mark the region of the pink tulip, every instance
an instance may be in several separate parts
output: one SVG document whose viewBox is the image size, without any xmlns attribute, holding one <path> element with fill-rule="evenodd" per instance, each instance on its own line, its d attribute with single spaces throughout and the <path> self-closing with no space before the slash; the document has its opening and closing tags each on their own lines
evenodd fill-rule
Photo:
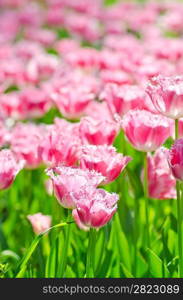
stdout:
<svg viewBox="0 0 183 300">
<path fill-rule="evenodd" d="M 97 50 L 90 48 L 81 48 L 77 47 L 79 48 L 73 49 L 73 51 L 68 51 L 68 53 L 63 53 L 65 54 L 64 56 L 67 63 L 74 67 L 91 68 L 97 67 L 99 59 L 99 54 Z"/>
<path fill-rule="evenodd" d="M 42 162 L 41 158 L 39 155 L 39 147 L 42 140 L 43 139 L 46 132 L 46 127 L 43 125 L 37 125 L 29 123 L 25 124 L 21 123 L 19 123 L 13 128 L 11 136 L 11 148 L 18 158 L 25 160 L 27 169 L 28 168 L 35 168 L 39 166 Z"/>
<path fill-rule="evenodd" d="M 115 148 L 112 146 L 102 145 L 98 146 L 92 145 L 87 145 L 89 146 L 84 146 L 83 145 L 81 154 L 80 163 L 81 167 L 84 169 L 94 170 L 102 174 L 105 178 L 105 179 L 102 184 L 107 184 L 115 180 L 120 174 L 124 169 L 128 163 L 131 159 L 131 158 L 127 156 L 123 156 L 121 153 L 117 153 Z"/>
<path fill-rule="evenodd" d="M 104 179 L 104 177 L 100 174 L 94 171 L 84 170 L 78 168 L 64 167 L 54 167 L 56 168 L 48 169 L 46 172 L 48 176 L 52 179 L 54 190 L 55 195 L 58 201 L 63 207 L 68 208 L 75 208 L 76 204 L 72 197 L 72 194 L 80 192 L 80 190 L 87 186 L 97 187 Z"/>
<path fill-rule="evenodd" d="M 70 87 L 61 88 L 58 94 L 54 93 L 52 96 L 52 98 L 58 108 L 64 117 L 66 117 L 70 119 L 76 119 L 82 116 L 84 113 L 87 106 L 94 98 L 94 94 L 92 93 L 88 90 L 82 87 L 74 88 Z"/>
<path fill-rule="evenodd" d="M 27 217 L 31 224 L 34 232 L 38 235 L 45 232 L 47 230 L 51 227 L 51 216 L 45 215 L 44 215 L 41 213 L 35 213 L 37 214 L 29 215 Z"/>
<path fill-rule="evenodd" d="M 22 109 L 27 118 L 34 118 L 43 116 L 50 108 L 51 106 L 51 101 L 49 97 L 43 90 L 34 88 L 25 88 L 19 95 L 21 106 Z"/>
<path fill-rule="evenodd" d="M 124 117 L 122 121 L 122 127 L 130 143 L 138 150 L 147 152 L 151 151 L 155 151 L 158 147 L 162 145 L 170 135 L 171 133 L 169 120 L 165 117 L 143 110 L 135 110 L 133 111 L 129 111 Z"/>
<path fill-rule="evenodd" d="M 55 42 L 56 38 L 56 36 L 54 32 L 50 30 L 44 29 L 37 29 L 30 28 L 32 29 L 28 29 L 25 33 L 26 38 L 31 40 L 37 42 L 46 47 L 50 46 Z"/>
<path fill-rule="evenodd" d="M 110 111 L 113 116 L 117 113 L 121 116 L 125 115 L 129 110 L 134 109 L 144 109 L 152 111 L 151 104 L 149 105 L 147 98 L 142 88 L 135 86 L 123 85 L 125 86 L 118 86 L 115 84 L 107 84 L 105 88 L 101 94 L 101 96 L 107 103 Z"/>
<path fill-rule="evenodd" d="M 11 92 L 13 93 L 4 94 L 0 95 L 0 107 L 2 115 L 6 118 L 11 118 L 15 120 L 19 120 L 27 118 L 26 117 L 24 110 L 22 107 L 19 96 L 17 92 Z"/>
<path fill-rule="evenodd" d="M 6 145 L 7 144 L 9 144 L 10 140 L 10 135 L 11 137 L 10 130 L 9 132 L 8 127 L 7 129 L 5 125 L 1 120 L 0 123 L 0 147 L 2 147 Z"/>
<path fill-rule="evenodd" d="M 183 138 L 176 140 L 169 152 L 168 160 L 170 168 L 172 172 L 172 173 L 176 180 L 180 180 L 183 181 Z"/>
<path fill-rule="evenodd" d="M 119 85 L 128 84 L 132 84 L 132 78 L 126 73 L 120 70 L 103 70 L 100 75 L 102 80 L 104 84 L 111 83 L 113 83 Z"/>
<path fill-rule="evenodd" d="M 79 154 L 80 141 L 77 134 L 75 134 L 76 128 L 65 121 L 62 122 L 57 120 L 56 126 L 51 124 L 47 130 L 47 133 L 42 141 L 39 146 L 39 155 L 44 163 L 51 166 L 56 166 L 60 165 L 73 166 L 77 162 Z"/>
<path fill-rule="evenodd" d="M 26 80 L 34 83 L 34 84 L 40 81 L 47 79 L 56 72 L 57 68 L 58 68 L 59 62 L 58 58 L 48 54 L 43 53 L 35 56 L 30 60 L 26 66 Z"/>
<path fill-rule="evenodd" d="M 18 160 L 11 150 L 5 149 L 0 151 L 0 188 L 1 190 L 6 189 L 12 184 L 15 178 L 18 173 L 24 166 L 24 161 L 22 160 Z"/>
<path fill-rule="evenodd" d="M 170 118 L 174 119 L 178 119 L 182 117 L 183 117 L 183 77 L 180 76 L 168 77 L 159 76 L 152 79 L 152 84 L 150 84 L 147 88 L 147 92 L 149 95 L 156 109 L 162 114 Z"/>
<path fill-rule="evenodd" d="M 109 110 L 106 102 L 105 101 L 101 102 L 95 101 L 91 101 L 93 102 L 90 102 L 85 111 L 86 116 L 99 121 L 100 120 L 107 120 L 113 122 L 113 118 Z"/>
<path fill-rule="evenodd" d="M 86 117 L 81 119 L 80 124 L 80 129 L 79 127 L 81 140 L 84 144 L 103 145 L 111 145 L 113 142 L 118 132 L 118 125 L 114 122 L 110 120 L 98 120 L 88 117 Z"/>
<path fill-rule="evenodd" d="M 84 188 L 77 196 L 76 207 L 73 211 L 73 217 L 77 223 L 78 227 L 84 230 L 88 230 L 91 228 L 99 228 L 103 226 L 110 221 L 117 209 L 117 204 L 116 204 L 119 199 L 118 195 L 114 193 L 111 194 L 106 191 L 102 189 L 96 189 L 89 187 Z M 75 196 L 73 194 L 73 199 Z"/>
<path fill-rule="evenodd" d="M 155 153 L 152 155 L 148 154 L 148 185 L 149 195 L 151 198 L 162 199 L 167 199 L 176 198 L 176 190 L 175 188 L 176 182 L 171 173 L 171 171 L 168 164 L 167 157 L 169 150 L 166 148 L 160 147 L 162 148 L 157 149 Z"/>
<path fill-rule="evenodd" d="M 44 184 L 47 194 L 51 196 L 53 193 L 53 184 L 51 179 L 46 179 L 48 180 L 45 180 Z"/>
</svg>

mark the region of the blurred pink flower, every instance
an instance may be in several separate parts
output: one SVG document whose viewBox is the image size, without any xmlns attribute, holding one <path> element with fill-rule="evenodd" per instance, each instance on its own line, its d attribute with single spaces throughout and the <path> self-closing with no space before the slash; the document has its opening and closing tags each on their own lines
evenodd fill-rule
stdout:
<svg viewBox="0 0 183 300">
<path fill-rule="evenodd" d="M 96 49 L 88 48 L 80 48 L 76 46 L 78 45 L 72 46 L 74 48 L 73 51 L 64 52 L 64 57 L 67 63 L 74 67 L 91 68 L 97 67 L 98 65 L 99 57 L 99 53 Z"/>
<path fill-rule="evenodd" d="M 92 118 L 93 119 L 98 120 L 96 121 L 103 120 L 112 121 L 113 123 L 113 118 L 108 108 L 108 106 L 106 102 L 105 101 L 101 102 L 95 101 L 91 101 L 93 102 L 90 102 L 88 106 L 87 106 L 85 111 L 85 115 Z"/>
<path fill-rule="evenodd" d="M 62 165 L 71 166 L 75 165 L 78 160 L 79 154 L 79 148 L 81 144 L 78 136 L 76 131 L 76 127 L 71 125 L 65 121 L 62 122 L 57 120 L 55 125 L 50 125 L 44 138 L 39 146 L 39 155 L 44 163 L 53 167 L 54 166 Z"/>
<path fill-rule="evenodd" d="M 117 209 L 117 204 L 116 204 L 119 199 L 118 195 L 114 193 L 110 194 L 110 193 L 102 189 L 98 189 L 87 187 L 77 194 L 76 208 L 73 211 L 73 217 L 77 223 L 78 227 L 84 230 L 88 230 L 91 228 L 99 228 L 103 226 L 109 222 L 113 216 Z M 73 199 L 75 196 L 73 194 Z"/>
<path fill-rule="evenodd" d="M 168 159 L 169 165 L 173 175 L 174 176 L 176 180 L 180 180 L 183 181 L 183 138 L 176 140 L 172 147 L 171 148 L 169 152 Z"/>
<path fill-rule="evenodd" d="M 53 184 L 51 179 L 47 179 L 47 181 L 46 179 L 44 183 L 45 187 L 45 188 L 49 196 L 50 194 L 50 197 L 53 193 Z"/>
<path fill-rule="evenodd" d="M 26 30 L 25 35 L 26 38 L 36 42 L 38 42 L 42 45 L 46 47 L 51 46 L 55 42 L 56 38 L 56 34 L 52 31 L 47 29 L 30 28 Z"/>
<path fill-rule="evenodd" d="M 95 95 L 89 90 L 87 88 L 81 87 L 76 88 L 72 87 L 66 87 L 61 89 L 60 89 L 59 93 L 56 93 L 52 94 L 52 98 L 58 108 L 63 116 L 68 118 L 71 119 L 76 119 L 82 116 L 83 115 L 88 104 L 94 99 Z"/>
<path fill-rule="evenodd" d="M 44 215 L 41 213 L 35 213 L 37 214 L 29 215 L 28 214 L 27 218 L 30 222 L 32 226 L 34 233 L 38 235 L 43 233 L 51 227 L 51 216 L 45 215 Z"/>
<path fill-rule="evenodd" d="M 104 120 L 106 119 L 101 120 L 97 120 L 90 117 L 81 118 L 79 130 L 80 132 L 80 137 L 83 144 L 104 145 L 112 145 L 117 134 L 119 129 L 118 125 L 114 122 L 110 120 Z"/>
<path fill-rule="evenodd" d="M 79 169 L 81 168 L 61 167 L 54 167 L 56 168 L 47 169 L 46 173 L 52 179 L 54 190 L 55 195 L 57 199 L 62 206 L 66 208 L 75 208 L 76 205 L 75 200 L 74 201 L 72 195 L 75 194 L 79 193 L 84 187 L 88 186 L 97 187 L 104 179 L 104 178 L 101 174 L 94 171 L 85 170 Z"/>
<path fill-rule="evenodd" d="M 50 108 L 52 103 L 51 102 L 50 98 L 45 91 L 41 89 L 31 88 L 25 88 L 19 93 L 20 103 L 22 110 L 23 110 L 26 117 L 27 118 L 35 118 L 43 116 Z"/>
<path fill-rule="evenodd" d="M 152 79 L 152 83 L 148 85 L 147 89 L 147 93 L 148 93 L 156 109 L 162 114 L 168 117 L 173 119 L 177 119 L 183 117 L 183 77 L 179 76 L 176 76 L 168 77 L 159 76 Z"/>
<path fill-rule="evenodd" d="M 52 75 L 53 75 L 56 70 L 57 70 L 59 63 L 59 59 L 56 57 L 52 55 L 47 54 L 43 53 L 45 54 L 40 54 L 33 57 L 29 61 L 27 64 L 25 69 L 26 73 L 26 78 L 28 82 L 33 82 L 34 84 L 40 81 L 47 79 Z"/>
<path fill-rule="evenodd" d="M 153 107 L 150 101 L 148 102 L 147 96 L 142 88 L 134 85 L 129 86 L 131 85 L 118 86 L 115 84 L 107 84 L 101 94 L 101 98 L 105 100 L 112 115 L 114 117 L 116 113 L 121 116 L 125 115 L 129 110 L 136 109 L 143 109 L 151 111 L 153 110 Z"/>
<path fill-rule="evenodd" d="M 1 190 L 6 189 L 12 184 L 16 176 L 19 172 L 24 166 L 24 161 L 22 160 L 18 160 L 11 150 L 5 149 L 0 151 L 0 188 Z"/>
<path fill-rule="evenodd" d="M 132 84 L 133 81 L 129 74 L 124 72 L 120 70 L 103 70 L 100 74 L 102 82 L 105 84 L 108 83 L 112 83 L 120 85 L 127 84 Z"/>
<path fill-rule="evenodd" d="M 169 120 L 165 117 L 143 110 L 133 110 L 135 111 L 130 111 L 126 114 L 122 120 L 122 127 L 129 141 L 134 147 L 136 149 L 140 151 L 146 151 L 144 152 L 154 151 L 165 142 L 170 135 L 171 134 L 170 129 L 170 124 Z"/>
<path fill-rule="evenodd" d="M 176 182 L 171 173 L 171 171 L 168 164 L 167 158 L 169 150 L 165 148 L 161 147 L 162 148 L 157 149 L 155 153 L 152 155 L 148 154 L 148 179 L 149 195 L 151 198 L 162 199 L 167 199 L 176 198 L 176 190 L 175 188 Z"/>
<path fill-rule="evenodd" d="M 101 145 L 97 146 L 93 145 L 89 145 L 87 146 L 83 146 L 82 149 L 81 153 L 80 164 L 81 168 L 85 169 L 94 170 L 102 174 L 105 178 L 102 184 L 107 184 L 115 180 L 120 174 L 124 169 L 128 163 L 132 158 L 127 156 L 123 156 L 121 153 L 117 153 L 115 148 L 113 146 Z"/>
<path fill-rule="evenodd" d="M 25 160 L 27 169 L 28 168 L 35 168 L 39 166 L 42 162 L 41 158 L 39 155 L 39 146 L 46 132 L 46 126 L 44 125 L 37 125 L 30 123 L 25 124 L 21 123 L 19 123 L 12 129 L 11 138 L 11 148 L 18 158 L 21 158 Z"/>
</svg>

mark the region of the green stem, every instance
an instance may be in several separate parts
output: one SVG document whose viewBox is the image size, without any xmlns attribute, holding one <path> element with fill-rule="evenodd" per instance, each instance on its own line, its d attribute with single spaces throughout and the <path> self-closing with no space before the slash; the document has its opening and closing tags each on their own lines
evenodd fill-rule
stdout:
<svg viewBox="0 0 183 300">
<path fill-rule="evenodd" d="M 149 224 L 149 204 L 148 181 L 148 162 L 147 153 L 145 153 L 144 158 L 144 188 L 145 204 L 145 209 L 146 225 L 146 242 L 147 244 L 146 243 L 147 248 L 150 248 L 150 241 Z"/>
<path fill-rule="evenodd" d="M 62 258 L 60 264 L 59 273 L 59 277 L 62 278 L 64 277 L 66 271 L 67 263 L 68 253 L 70 238 L 71 226 L 67 226 L 65 230 L 65 241 L 62 253 Z M 69 222 L 69 218 L 68 216 L 68 220 Z"/>
<path fill-rule="evenodd" d="M 178 133 L 178 119 L 176 119 L 175 122 L 175 139 L 178 139 L 179 134 Z"/>
<path fill-rule="evenodd" d="M 89 232 L 89 236 L 88 249 L 87 253 L 86 268 L 86 278 L 93 278 L 94 276 L 94 267 L 93 260 L 94 262 L 93 256 L 94 258 L 95 242 L 95 229 L 91 228 Z"/>
<path fill-rule="evenodd" d="M 179 270 L 180 278 L 183 278 L 183 238 L 182 233 L 183 235 L 182 224 L 183 219 L 182 216 L 182 209 L 181 211 L 182 206 L 181 203 L 183 199 L 181 199 L 180 182 L 178 181 L 176 182 L 177 200 L 177 217 L 178 221 L 177 225 L 178 231 L 178 241 L 179 259 Z"/>
<path fill-rule="evenodd" d="M 180 278 L 183 278 L 183 229 L 182 231 L 183 219 L 182 211 L 183 203 L 182 205 L 183 199 L 183 191 L 181 196 L 181 185 L 179 181 L 177 180 L 176 184 L 177 202 L 177 220 L 178 238 L 178 242 L 179 260 L 179 272 Z M 176 119 L 175 122 L 175 139 L 178 139 L 179 134 L 178 133 L 178 119 Z"/>
</svg>

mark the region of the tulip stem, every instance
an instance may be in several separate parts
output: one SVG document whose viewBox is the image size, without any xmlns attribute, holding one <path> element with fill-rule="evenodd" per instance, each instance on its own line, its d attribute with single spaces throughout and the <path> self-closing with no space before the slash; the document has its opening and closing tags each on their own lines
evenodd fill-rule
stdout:
<svg viewBox="0 0 183 300">
<path fill-rule="evenodd" d="M 146 224 L 146 242 L 147 248 L 150 248 L 150 241 L 149 224 L 149 201 L 148 184 L 148 160 L 147 153 L 145 153 L 144 158 L 144 188 L 145 204 L 145 208 Z"/>
<path fill-rule="evenodd" d="M 178 139 L 178 134 L 179 136 L 178 131 L 178 119 L 176 119 L 175 122 L 175 139 Z"/>
<path fill-rule="evenodd" d="M 183 219 L 182 213 L 183 191 L 181 196 L 180 182 L 177 179 L 176 184 L 177 202 L 177 222 L 178 238 L 178 242 L 179 260 L 179 274 L 182 279 L 183 277 L 183 229 L 182 231 Z M 175 139 L 178 139 L 179 134 L 178 133 L 178 119 L 176 119 L 175 122 Z"/>
<path fill-rule="evenodd" d="M 94 266 L 93 261 L 95 260 L 93 260 L 95 248 L 95 229 L 91 228 L 90 227 L 89 236 L 88 249 L 87 253 L 86 268 L 86 278 L 93 278 L 94 276 Z"/>
<path fill-rule="evenodd" d="M 62 278 L 64 277 L 67 265 L 67 261 L 68 253 L 70 238 L 71 226 L 67 225 L 69 226 L 66 226 L 65 233 L 65 240 L 64 238 L 65 242 L 63 248 L 61 261 L 59 271 L 59 277 Z M 70 217 L 69 214 L 67 219 L 69 222 L 70 218 Z"/>
<path fill-rule="evenodd" d="M 182 219 L 181 202 L 180 184 L 180 183 L 178 180 L 176 183 L 177 201 L 177 217 L 178 221 L 177 225 L 178 233 L 178 241 L 179 259 L 179 272 L 180 278 L 183 278 L 183 238 L 182 233 L 183 235 L 182 226 Z"/>
</svg>

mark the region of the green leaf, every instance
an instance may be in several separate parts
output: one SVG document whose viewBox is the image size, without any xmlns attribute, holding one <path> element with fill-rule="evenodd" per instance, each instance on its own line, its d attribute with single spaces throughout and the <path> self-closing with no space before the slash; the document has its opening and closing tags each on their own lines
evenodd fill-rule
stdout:
<svg viewBox="0 0 183 300">
<path fill-rule="evenodd" d="M 54 226 L 49 228 L 49 229 L 42 233 L 37 236 L 36 237 L 33 241 L 31 245 L 26 252 L 19 266 L 19 270 L 16 276 L 16 278 L 20 278 L 23 277 L 24 274 L 27 266 L 27 264 L 30 258 L 37 247 L 42 237 L 51 230 L 55 228 L 63 227 L 70 224 L 66 223 L 61 223 Z"/>
<path fill-rule="evenodd" d="M 152 276 L 153 277 L 160 278 L 164 277 L 168 277 L 170 276 L 168 268 L 166 266 L 160 258 L 150 249 L 148 249 L 147 252 L 149 260 L 150 266 L 150 272 Z"/>
<path fill-rule="evenodd" d="M 134 278 L 134 277 L 131 273 L 126 267 L 123 263 L 119 264 L 121 265 L 122 272 L 123 272 L 126 278 Z"/>
</svg>

